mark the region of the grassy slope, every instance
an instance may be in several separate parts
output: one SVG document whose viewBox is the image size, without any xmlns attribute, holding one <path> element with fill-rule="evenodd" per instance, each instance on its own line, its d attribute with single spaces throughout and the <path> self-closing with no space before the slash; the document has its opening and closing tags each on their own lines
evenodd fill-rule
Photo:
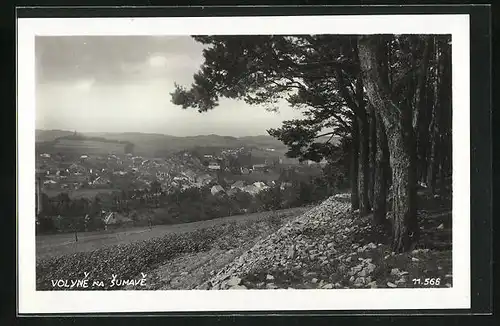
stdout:
<svg viewBox="0 0 500 326">
<path fill-rule="evenodd" d="M 52 290 L 51 280 L 62 279 L 76 280 L 82 278 L 84 272 L 90 273 L 89 280 L 106 280 L 108 285 L 104 288 L 110 288 L 111 274 L 119 274 L 120 278 L 125 279 L 136 278 L 141 272 L 147 273 L 171 260 L 186 254 L 205 253 L 215 249 L 225 251 L 235 248 L 242 248 L 256 238 L 265 234 L 271 233 L 282 225 L 284 220 L 301 213 L 305 209 L 296 209 L 272 213 L 254 214 L 253 219 L 245 219 L 240 217 L 232 220 L 227 218 L 200 224 L 198 228 L 167 234 L 165 232 L 146 234 L 147 240 L 142 241 L 126 242 L 111 246 L 104 246 L 99 249 L 84 252 L 70 253 L 38 260 L 36 270 L 37 290 Z M 148 279 L 149 284 L 158 287 L 164 286 L 158 279 Z"/>
<path fill-rule="evenodd" d="M 73 233 L 68 233 L 52 235 L 40 235 L 36 237 L 36 251 L 37 259 L 41 259 L 79 252 L 85 252 L 119 244 L 126 244 L 139 241 L 143 241 L 169 234 L 180 234 L 224 224 L 224 223 L 235 222 L 242 223 L 248 221 L 255 221 L 266 217 L 272 213 L 266 212 L 232 216 L 203 221 L 170 225 L 157 225 L 151 230 L 147 227 L 135 227 L 106 232 L 100 231 L 81 233 L 78 234 L 79 241 L 75 243 L 75 237 Z M 284 214 L 304 212 L 305 208 L 294 208 L 280 211 Z"/>
<path fill-rule="evenodd" d="M 391 251 L 388 238 L 382 229 L 371 227 L 371 217 L 360 218 L 348 212 L 326 224 L 316 223 L 315 218 L 310 220 L 311 225 L 306 225 L 300 241 L 286 238 L 272 240 L 264 246 L 265 251 L 257 255 L 264 264 L 256 264 L 242 275 L 240 284 L 248 288 L 340 288 L 373 287 L 452 287 L 451 212 L 448 199 L 436 199 L 421 194 L 420 216 L 422 236 L 417 248 L 410 253 L 396 254 Z M 168 234 L 163 231 L 156 233 L 143 232 L 132 242 L 132 236 L 125 240 L 126 236 L 117 241 L 120 245 L 101 244 L 100 249 L 38 260 L 37 265 L 37 289 L 50 289 L 50 279 L 61 278 L 78 278 L 83 270 L 90 271 L 96 277 L 105 278 L 118 269 L 122 278 L 136 277 L 139 272 L 147 272 L 149 276 L 147 289 L 188 289 L 195 288 L 231 261 L 237 258 L 260 238 L 278 229 L 286 218 L 296 216 L 307 209 L 287 212 L 262 214 L 259 218 L 245 220 L 238 216 L 232 221 L 226 218 L 198 223 L 199 228 L 190 228 Z M 294 257 L 286 259 L 287 251 L 280 247 L 283 241 L 301 245 Z M 440 279 L 440 285 L 423 284 L 429 279 Z M 283 258 L 265 259 L 266 255 Z M 107 238 L 119 238 L 116 233 Z M 415 283 L 413 279 L 419 279 L 421 284 Z M 366 275 L 362 274 L 371 266 Z M 326 245 L 332 243 L 332 247 Z"/>
</svg>

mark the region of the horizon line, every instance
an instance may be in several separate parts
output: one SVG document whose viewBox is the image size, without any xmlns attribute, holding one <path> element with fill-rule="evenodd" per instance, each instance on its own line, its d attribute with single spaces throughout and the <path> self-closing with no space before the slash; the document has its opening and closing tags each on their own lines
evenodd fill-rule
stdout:
<svg viewBox="0 0 500 326">
<path fill-rule="evenodd" d="M 250 135 L 240 136 L 234 136 L 218 134 L 214 133 L 208 134 L 201 134 L 181 136 L 177 136 L 169 134 L 154 132 L 129 131 L 111 131 L 113 132 L 105 131 L 83 131 L 64 129 L 53 129 L 39 128 L 35 128 L 35 131 L 54 131 L 69 132 L 83 134 L 101 133 L 104 134 L 141 134 L 158 135 L 172 137 L 180 138 L 193 137 L 212 136 L 227 137 L 237 138 L 252 137 L 262 137 L 260 136 L 275 138 L 267 134 Z"/>
</svg>

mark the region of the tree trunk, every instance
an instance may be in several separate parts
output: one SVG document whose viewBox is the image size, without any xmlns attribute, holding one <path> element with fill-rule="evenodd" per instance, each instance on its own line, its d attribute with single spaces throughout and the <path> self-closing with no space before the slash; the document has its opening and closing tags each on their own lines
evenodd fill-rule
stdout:
<svg viewBox="0 0 500 326">
<path fill-rule="evenodd" d="M 425 162 L 426 158 L 425 156 L 426 140 L 428 134 L 427 129 L 428 128 L 426 106 L 427 86 L 426 88 L 427 75 L 429 64 L 429 60 L 432 49 L 433 42 L 432 37 L 426 35 L 424 52 L 416 90 L 416 103 L 414 112 L 413 123 L 416 144 L 417 166 L 417 181 L 424 181 L 425 171 L 427 168 Z"/>
<path fill-rule="evenodd" d="M 439 48 L 437 42 L 435 44 L 436 61 L 437 63 L 435 71 L 435 78 L 433 90 L 434 100 L 430 125 L 429 129 L 430 139 L 429 167 L 427 175 L 427 183 L 429 188 L 432 193 L 435 193 L 436 183 L 436 178 L 438 171 L 440 158 L 439 158 L 441 143 L 441 118 L 440 99 L 439 95 L 440 91 L 441 75 L 442 68 L 440 63 Z"/>
<path fill-rule="evenodd" d="M 413 126 L 416 132 L 418 130 L 419 122 L 421 122 L 420 116 L 423 112 L 424 108 L 424 103 L 426 93 L 425 90 L 425 83 L 427 76 L 428 66 L 431 48 L 432 40 L 431 36 L 425 36 L 425 46 L 417 83 L 415 98 L 416 102 L 415 107 L 413 119 Z"/>
<path fill-rule="evenodd" d="M 376 152 L 374 186 L 374 192 L 373 211 L 374 223 L 377 225 L 382 225 L 386 223 L 387 203 L 388 174 L 389 156 L 387 141 L 387 138 L 384 126 L 379 115 L 375 115 L 377 116 L 376 133 L 377 131 L 376 143 L 377 147 Z"/>
<path fill-rule="evenodd" d="M 417 179 L 422 182 L 427 183 L 427 177 L 429 166 L 428 162 L 430 154 L 430 135 L 429 130 L 431 117 L 432 113 L 433 103 L 433 91 L 431 86 L 432 84 L 432 78 L 428 78 L 428 85 L 426 85 L 426 93 L 424 103 L 423 102 L 424 109 L 419 116 L 420 121 L 417 123 L 416 138 L 416 147 L 418 162 Z"/>
<path fill-rule="evenodd" d="M 359 130 L 358 123 L 355 117 L 352 122 L 352 133 L 351 156 L 351 165 L 350 170 L 351 178 L 351 207 L 353 211 L 358 209 L 359 207 L 358 179 L 358 170 L 359 150 L 358 152 L 359 146 Z"/>
<path fill-rule="evenodd" d="M 392 211 L 393 229 L 393 251 L 400 252 L 411 250 L 418 237 L 418 222 L 416 216 L 416 193 L 414 167 L 412 148 L 412 133 L 411 114 L 409 119 L 404 116 L 412 113 L 406 108 L 398 107 L 392 100 L 389 85 L 385 83 L 380 70 L 379 63 L 384 60 L 380 55 L 384 40 L 381 36 L 374 35 L 372 36 L 361 36 L 358 43 L 360 61 L 368 96 L 372 104 L 379 113 L 387 134 L 389 148 L 390 162 L 392 169 L 393 207 Z"/>
<path fill-rule="evenodd" d="M 377 130 L 376 113 L 374 108 L 370 105 L 369 113 L 370 113 L 370 140 L 369 163 L 369 183 L 368 194 L 370 206 L 373 208 L 375 204 L 374 203 L 374 194 L 376 171 L 376 167 L 377 163 L 376 162 L 378 142 L 377 137 Z"/>
<path fill-rule="evenodd" d="M 359 210 L 360 216 L 364 216 L 368 214 L 370 210 L 369 199 L 368 195 L 369 193 L 368 189 L 369 183 L 369 129 L 367 115 L 363 115 L 358 118 L 359 124 L 359 169 L 358 183 L 359 187 Z"/>
<path fill-rule="evenodd" d="M 451 121 L 452 117 L 451 110 L 451 75 L 450 48 L 445 39 L 441 44 L 441 62 L 442 74 L 439 92 L 440 116 L 441 120 L 440 124 L 441 128 L 440 132 L 441 138 L 440 172 L 440 186 L 443 187 L 445 183 L 445 179 L 451 171 Z"/>
<path fill-rule="evenodd" d="M 390 163 L 392 167 L 393 187 L 392 186 L 393 204 L 393 250 L 397 252 L 407 251 L 411 249 L 413 244 L 418 240 L 418 225 L 416 215 L 416 192 L 414 174 L 412 170 L 412 156 L 407 143 L 410 139 L 405 139 L 404 133 L 406 128 L 401 124 L 391 128 L 388 134 L 388 140 L 390 151 Z"/>
<path fill-rule="evenodd" d="M 359 185 L 359 212 L 360 216 L 364 216 L 368 214 L 370 210 L 369 197 L 369 147 L 369 132 L 370 132 L 368 119 L 368 115 L 365 108 L 364 101 L 363 81 L 360 75 L 356 82 L 357 115 L 359 123 L 359 177 L 358 181 Z"/>
<path fill-rule="evenodd" d="M 359 208 L 359 212 L 361 216 L 366 215 L 369 209 L 368 200 L 368 185 L 367 181 L 368 169 L 368 146 L 369 142 L 368 137 L 368 121 L 364 103 L 364 94 L 363 79 L 358 77 L 356 81 L 354 97 L 348 90 L 342 68 L 338 65 L 335 70 L 336 74 L 336 78 L 341 94 L 348 106 L 354 112 L 355 116 L 352 123 L 353 125 L 352 136 L 353 142 L 352 146 L 353 159 L 352 164 L 356 164 L 357 168 L 351 167 L 351 200 L 353 209 Z M 354 187 L 359 188 L 354 192 Z M 354 168 L 357 171 L 354 173 Z"/>
</svg>

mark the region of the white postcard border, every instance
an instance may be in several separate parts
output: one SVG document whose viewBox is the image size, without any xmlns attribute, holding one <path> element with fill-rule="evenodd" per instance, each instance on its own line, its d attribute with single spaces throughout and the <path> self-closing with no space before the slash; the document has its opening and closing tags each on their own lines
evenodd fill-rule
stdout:
<svg viewBox="0 0 500 326">
<path fill-rule="evenodd" d="M 354 15 L 349 16 L 217 17 L 133 18 L 20 18 L 17 23 L 18 43 L 17 51 L 18 91 L 17 125 L 18 135 L 18 229 L 18 310 L 19 314 L 34 313 L 144 312 L 235 311 L 345 310 L 439 309 L 470 308 L 470 124 L 469 110 L 470 104 L 469 15 Z M 35 59 L 34 36 L 65 35 L 191 35 L 310 34 L 448 34 L 452 34 L 453 128 L 453 255 L 453 288 L 427 289 L 350 289 L 328 290 L 241 290 L 219 291 L 189 290 L 154 291 L 35 291 L 35 225 L 34 221 L 35 203 Z"/>
</svg>

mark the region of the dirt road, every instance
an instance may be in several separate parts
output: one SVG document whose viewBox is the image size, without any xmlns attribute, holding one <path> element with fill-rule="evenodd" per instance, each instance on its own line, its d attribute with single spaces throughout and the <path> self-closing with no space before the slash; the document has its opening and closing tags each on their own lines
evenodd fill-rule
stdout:
<svg viewBox="0 0 500 326">
<path fill-rule="evenodd" d="M 252 220 L 258 220 L 267 217 L 274 212 L 263 212 L 243 215 L 232 216 L 197 222 L 169 225 L 162 225 L 154 226 L 152 230 L 147 227 L 141 227 L 117 230 L 113 232 L 106 231 L 78 233 L 78 242 L 75 242 L 75 237 L 73 233 L 69 233 L 52 235 L 42 235 L 36 237 L 36 255 L 37 259 L 57 256 L 70 253 L 93 250 L 108 246 L 119 244 L 146 240 L 172 233 L 183 233 L 231 222 L 241 223 Z M 278 214 L 299 214 L 308 210 L 308 208 L 301 207 L 277 211 Z"/>
</svg>

